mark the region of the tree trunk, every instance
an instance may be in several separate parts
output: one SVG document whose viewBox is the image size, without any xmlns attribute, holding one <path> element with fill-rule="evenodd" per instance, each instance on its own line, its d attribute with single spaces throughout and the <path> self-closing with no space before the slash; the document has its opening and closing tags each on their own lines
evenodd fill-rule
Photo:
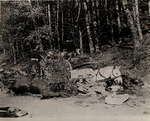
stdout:
<svg viewBox="0 0 150 121">
<path fill-rule="evenodd" d="M 80 44 L 81 56 L 83 53 L 83 46 L 82 33 L 80 29 L 79 30 L 79 38 Z"/>
<path fill-rule="evenodd" d="M 1 0 L 0 2 L 0 41 L 2 41 L 3 47 L 3 53 L 5 56 L 5 47 L 2 35 L 1 36 L 2 30 L 2 19 L 1 18 L 2 18 L 1 5 Z"/>
<path fill-rule="evenodd" d="M 135 4 L 135 0 L 132 0 L 133 6 L 132 4 L 133 15 L 133 19 L 136 24 L 136 11 Z"/>
<path fill-rule="evenodd" d="M 140 38 L 141 41 L 143 38 L 143 36 L 141 30 L 141 26 L 139 18 L 139 14 L 138 5 L 138 0 L 135 0 L 135 6 L 136 18 L 136 22 L 137 26 L 138 34 Z"/>
<path fill-rule="evenodd" d="M 61 6 L 62 8 L 62 19 L 61 17 L 62 21 L 61 19 L 62 25 L 62 29 L 61 40 L 63 43 L 64 39 L 64 16 L 63 5 Z M 63 2 L 63 0 L 62 0 L 62 4 Z"/>
<path fill-rule="evenodd" d="M 115 43 L 113 37 L 114 33 L 113 26 L 113 19 L 111 22 L 111 39 L 113 46 Z"/>
<path fill-rule="evenodd" d="M 16 52 L 14 42 L 11 38 L 11 35 L 9 33 L 9 37 L 10 47 L 11 52 L 12 50 L 12 55 L 10 56 L 13 56 L 13 63 L 16 64 Z"/>
<path fill-rule="evenodd" d="M 121 27 L 120 16 L 118 3 L 118 0 L 116 0 L 116 5 L 117 17 L 118 29 L 118 33 L 119 35 L 121 31 Z"/>
<path fill-rule="evenodd" d="M 98 52 L 99 50 L 99 42 L 97 32 L 97 25 L 96 18 L 96 14 L 95 10 L 96 12 L 95 8 L 96 8 L 94 0 L 92 0 L 92 15 L 93 29 L 95 42 L 95 51 Z"/>
<path fill-rule="evenodd" d="M 1 25 L 2 19 L 2 9 L 1 6 L 2 8 L 1 2 L 0 0 L 0 25 Z M 0 26 L 0 27 L 1 27 L 1 26 Z"/>
<path fill-rule="evenodd" d="M 138 40 L 137 39 L 137 33 L 134 23 L 133 19 L 131 15 L 131 13 L 129 9 L 127 7 L 128 3 L 127 5 L 127 0 L 123 0 L 122 2 L 124 10 L 127 16 L 127 18 L 130 28 L 132 35 L 134 43 L 135 48 L 139 47 L 140 44 Z"/>
<path fill-rule="evenodd" d="M 149 17 L 150 15 L 150 0 L 148 2 L 148 7 Z"/>
<path fill-rule="evenodd" d="M 52 50 L 52 45 L 51 41 L 52 33 L 51 21 L 51 17 L 50 4 L 48 0 L 48 14 L 49 26 L 49 30 L 50 34 L 49 41 L 50 47 Z"/>
<path fill-rule="evenodd" d="M 57 15 L 56 19 L 57 17 L 56 22 L 56 29 L 57 37 L 58 45 L 58 49 L 60 49 L 60 44 L 59 31 L 59 0 L 57 0 L 57 10 L 56 17 Z"/>
<path fill-rule="evenodd" d="M 77 18 L 75 22 L 78 24 L 79 19 L 81 11 L 81 3 L 79 1 L 78 6 L 78 14 Z"/>
<path fill-rule="evenodd" d="M 24 53 L 23 42 L 21 40 L 21 51 L 22 57 L 24 57 Z"/>
<path fill-rule="evenodd" d="M 105 0 L 105 6 L 104 4 L 106 13 L 106 18 L 107 24 L 109 24 L 108 21 L 109 23 L 108 18 L 108 11 L 107 4 L 107 0 Z"/>
<path fill-rule="evenodd" d="M 96 15 L 97 19 L 96 17 L 97 21 L 97 26 L 100 26 L 100 15 L 99 17 L 100 13 L 99 9 L 100 3 L 100 1 L 98 0 L 96 0 Z"/>
<path fill-rule="evenodd" d="M 91 34 L 89 22 L 89 16 L 87 7 L 87 3 L 85 2 L 83 3 L 86 14 L 85 17 L 86 24 L 87 32 L 89 40 L 89 45 L 90 53 L 93 53 L 94 52 L 94 48 L 92 39 Z"/>
<path fill-rule="evenodd" d="M 80 50 L 81 54 L 80 52 L 81 56 L 83 53 L 83 43 L 82 36 L 83 38 L 81 28 L 79 27 L 78 26 L 79 19 L 81 11 L 81 2 L 80 1 L 76 1 L 76 5 L 78 5 L 78 12 L 77 17 L 75 21 L 75 28 L 79 33 L 79 40 L 80 46 Z M 77 2 L 78 2 L 78 3 L 77 4 Z"/>
</svg>

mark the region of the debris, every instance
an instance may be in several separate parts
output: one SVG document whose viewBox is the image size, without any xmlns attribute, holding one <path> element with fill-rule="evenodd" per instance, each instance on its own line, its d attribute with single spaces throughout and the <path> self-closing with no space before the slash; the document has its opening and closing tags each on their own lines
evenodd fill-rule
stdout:
<svg viewBox="0 0 150 121">
<path fill-rule="evenodd" d="M 150 114 L 150 112 L 148 111 L 144 111 L 143 114 L 148 115 Z"/>
<path fill-rule="evenodd" d="M 71 79 L 76 78 L 83 78 L 81 79 L 85 78 L 87 78 L 91 77 L 89 76 L 94 77 L 93 72 L 94 72 L 92 68 L 87 68 L 83 69 L 78 69 L 70 70 L 71 74 Z"/>
<path fill-rule="evenodd" d="M 7 65 L 6 63 L 3 63 L 2 66 L 3 67 Z"/>
<path fill-rule="evenodd" d="M 124 90 L 123 89 L 123 87 L 119 85 L 113 85 L 110 87 L 107 88 L 111 90 L 109 91 L 115 92 Z"/>
<path fill-rule="evenodd" d="M 129 99 L 129 95 L 128 94 L 124 94 L 122 95 L 108 95 L 105 99 L 105 103 L 108 104 L 112 104 L 121 105 L 122 104 Z"/>
<path fill-rule="evenodd" d="M 27 112 L 16 107 L 1 107 L 0 110 L 0 117 L 22 117 L 27 115 L 28 113 Z"/>
<path fill-rule="evenodd" d="M 4 72 L 4 69 L 2 68 L 0 68 L 0 72 Z"/>
</svg>

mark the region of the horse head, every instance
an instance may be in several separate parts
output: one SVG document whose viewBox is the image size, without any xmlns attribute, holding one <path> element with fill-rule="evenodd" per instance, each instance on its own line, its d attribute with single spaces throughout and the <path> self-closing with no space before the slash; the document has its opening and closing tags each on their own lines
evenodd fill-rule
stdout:
<svg viewBox="0 0 150 121">
<path fill-rule="evenodd" d="M 115 82 L 119 84 L 122 84 L 123 82 L 121 75 L 120 68 L 120 66 L 114 66 L 114 68 L 112 70 L 111 74 L 111 78 L 114 79 Z"/>
</svg>

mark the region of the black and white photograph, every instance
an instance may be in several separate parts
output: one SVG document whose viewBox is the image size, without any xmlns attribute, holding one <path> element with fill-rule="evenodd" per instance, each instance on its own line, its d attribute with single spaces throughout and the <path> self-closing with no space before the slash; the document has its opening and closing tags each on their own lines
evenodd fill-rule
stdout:
<svg viewBox="0 0 150 121">
<path fill-rule="evenodd" d="M 75 121 L 80 120 L 84 121 L 95 120 L 95 121 L 104 119 L 117 121 L 124 120 L 139 121 L 150 120 L 150 28 L 150 0 L 0 0 L 0 120 L 11 119 L 36 119 L 45 118 L 48 120 L 64 120 Z"/>
</svg>

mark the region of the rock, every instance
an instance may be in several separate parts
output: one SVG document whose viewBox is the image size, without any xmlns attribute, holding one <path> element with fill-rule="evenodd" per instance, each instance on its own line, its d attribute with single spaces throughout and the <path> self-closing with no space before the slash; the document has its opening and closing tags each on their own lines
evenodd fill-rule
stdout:
<svg viewBox="0 0 150 121">
<path fill-rule="evenodd" d="M 122 104 L 129 99 L 129 95 L 128 94 L 125 94 L 121 95 L 115 95 L 111 96 L 113 95 L 108 95 L 105 99 L 105 103 L 108 104 L 112 104 L 121 105 Z"/>
</svg>

